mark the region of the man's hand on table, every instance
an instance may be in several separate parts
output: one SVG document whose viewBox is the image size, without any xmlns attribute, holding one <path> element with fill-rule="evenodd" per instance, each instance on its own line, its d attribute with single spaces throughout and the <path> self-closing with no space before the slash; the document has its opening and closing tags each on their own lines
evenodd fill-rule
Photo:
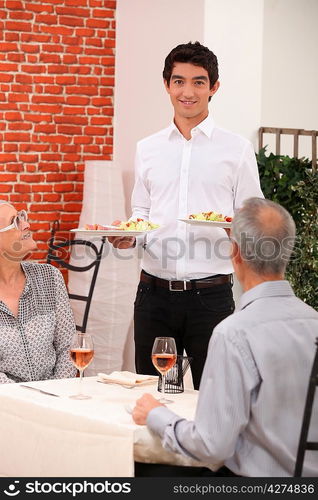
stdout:
<svg viewBox="0 0 318 500">
<path fill-rule="evenodd" d="M 150 394 L 145 394 L 136 401 L 136 405 L 132 412 L 132 417 L 135 423 L 139 425 L 145 425 L 148 414 L 153 408 L 161 406 L 166 406 L 162 404 Z"/>
<path fill-rule="evenodd" d="M 130 248 L 135 246 L 135 241 L 136 241 L 135 237 L 128 237 L 130 236 L 124 237 L 121 236 L 119 237 L 114 236 L 110 237 L 110 235 L 107 239 L 115 248 L 124 249 Z M 119 220 L 115 220 L 112 224 L 112 225 L 117 226 L 122 222 Z"/>
</svg>

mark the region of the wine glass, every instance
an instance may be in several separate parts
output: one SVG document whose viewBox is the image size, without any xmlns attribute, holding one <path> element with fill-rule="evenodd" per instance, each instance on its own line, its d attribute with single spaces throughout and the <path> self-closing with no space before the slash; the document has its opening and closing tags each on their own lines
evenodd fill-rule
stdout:
<svg viewBox="0 0 318 500">
<path fill-rule="evenodd" d="M 167 372 L 173 367 L 176 362 L 177 356 L 177 350 L 175 340 L 173 337 L 156 337 L 153 344 L 152 353 L 152 362 L 156 369 L 162 376 L 162 389 L 163 397 L 159 399 L 159 402 L 167 404 L 174 402 L 165 398 L 165 381 Z"/>
<path fill-rule="evenodd" d="M 86 333 L 79 333 L 77 332 L 73 335 L 70 347 L 70 356 L 71 360 L 76 367 L 80 373 L 79 390 L 78 394 L 69 396 L 70 398 L 75 399 L 89 399 L 92 397 L 82 393 L 82 381 L 84 369 L 90 364 L 92 360 L 94 355 L 94 351 L 93 342 L 91 335 Z"/>
</svg>

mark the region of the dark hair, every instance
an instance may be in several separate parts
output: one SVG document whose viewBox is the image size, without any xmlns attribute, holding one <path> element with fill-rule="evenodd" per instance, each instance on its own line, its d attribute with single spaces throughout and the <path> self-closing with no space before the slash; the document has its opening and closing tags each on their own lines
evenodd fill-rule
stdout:
<svg viewBox="0 0 318 500">
<path fill-rule="evenodd" d="M 163 77 L 169 86 L 174 63 L 178 62 L 185 63 L 190 63 L 194 65 L 203 67 L 208 73 L 211 89 L 218 79 L 218 63 L 217 58 L 213 52 L 206 47 L 202 45 L 197 41 L 195 42 L 190 42 L 186 44 L 181 44 L 172 49 L 166 58 L 163 73 Z"/>
</svg>

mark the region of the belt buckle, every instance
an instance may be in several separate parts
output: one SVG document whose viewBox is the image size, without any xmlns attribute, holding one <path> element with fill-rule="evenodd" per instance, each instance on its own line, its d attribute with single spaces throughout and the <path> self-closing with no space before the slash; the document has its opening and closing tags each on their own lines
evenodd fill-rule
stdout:
<svg viewBox="0 0 318 500">
<path fill-rule="evenodd" d="M 169 279 L 169 291 L 175 292 L 186 291 L 187 289 L 186 285 L 187 281 L 185 280 L 183 280 L 183 288 L 179 289 L 176 289 L 172 288 L 175 281 L 170 281 Z"/>
</svg>

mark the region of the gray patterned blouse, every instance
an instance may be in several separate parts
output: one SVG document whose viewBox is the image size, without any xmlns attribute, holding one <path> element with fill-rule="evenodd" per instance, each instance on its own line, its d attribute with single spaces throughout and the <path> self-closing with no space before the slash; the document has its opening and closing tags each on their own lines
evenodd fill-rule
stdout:
<svg viewBox="0 0 318 500">
<path fill-rule="evenodd" d="M 25 261 L 21 264 L 26 276 L 26 283 L 19 301 L 19 309 L 17 318 L 1 300 L 0 302 L 0 383 L 9 383 L 71 377 L 76 376 L 76 369 L 70 361 L 68 351 L 72 335 L 75 331 L 75 324 L 64 280 L 60 271 L 52 265 Z"/>
</svg>

